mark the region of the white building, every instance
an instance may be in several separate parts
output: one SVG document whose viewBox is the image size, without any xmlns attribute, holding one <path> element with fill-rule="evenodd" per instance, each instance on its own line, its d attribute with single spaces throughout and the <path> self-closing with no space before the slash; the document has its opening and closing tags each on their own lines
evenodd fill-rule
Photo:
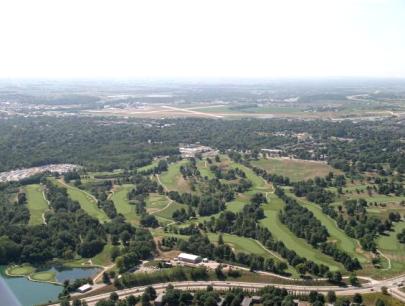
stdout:
<svg viewBox="0 0 405 306">
<path fill-rule="evenodd" d="M 90 284 L 86 284 L 84 285 L 83 285 L 77 289 L 78 292 L 83 293 L 84 293 L 92 289 L 92 286 Z"/>
<path fill-rule="evenodd" d="M 178 260 L 184 262 L 193 263 L 195 264 L 201 262 L 202 258 L 199 256 L 191 254 L 183 253 L 182 253 L 177 256 Z"/>
</svg>

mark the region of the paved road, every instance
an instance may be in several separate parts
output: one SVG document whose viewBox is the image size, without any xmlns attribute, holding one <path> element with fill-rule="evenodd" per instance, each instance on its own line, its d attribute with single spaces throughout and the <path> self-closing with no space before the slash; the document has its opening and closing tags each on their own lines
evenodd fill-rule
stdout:
<svg viewBox="0 0 405 306">
<path fill-rule="evenodd" d="M 240 288 L 254 291 L 269 285 L 281 288 L 285 288 L 291 292 L 300 293 L 308 293 L 313 290 L 324 293 L 331 291 L 335 291 L 337 295 L 353 295 L 357 293 L 363 294 L 373 292 L 380 292 L 382 287 L 387 287 L 390 294 L 401 301 L 405 302 L 405 293 L 401 292 L 398 288 L 399 283 L 405 282 L 405 275 L 382 281 L 375 281 L 365 284 L 361 287 L 355 287 L 351 286 L 345 287 L 331 286 L 333 285 L 323 286 L 288 285 L 280 284 L 237 282 L 232 281 L 228 282 L 224 281 L 192 281 L 176 282 L 170 283 L 177 289 L 189 290 L 204 289 L 208 286 L 212 286 L 216 290 L 222 290 L 232 288 Z M 127 289 L 115 291 L 122 299 L 130 295 L 141 295 L 147 286 L 140 286 Z M 90 306 L 95 305 L 100 300 L 109 298 L 110 293 L 101 294 L 84 298 L 89 305 Z M 169 283 L 151 285 L 156 289 L 157 292 L 163 292 Z M 56 304 L 52 306 L 58 306 Z"/>
</svg>

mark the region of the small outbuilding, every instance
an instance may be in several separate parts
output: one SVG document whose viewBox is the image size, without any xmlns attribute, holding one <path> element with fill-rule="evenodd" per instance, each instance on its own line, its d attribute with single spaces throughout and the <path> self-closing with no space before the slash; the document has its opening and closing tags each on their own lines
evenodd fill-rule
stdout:
<svg viewBox="0 0 405 306">
<path fill-rule="evenodd" d="M 84 285 L 83 285 L 77 289 L 78 292 L 83 293 L 84 293 L 92 289 L 92 286 L 90 284 L 86 284 Z"/>
</svg>

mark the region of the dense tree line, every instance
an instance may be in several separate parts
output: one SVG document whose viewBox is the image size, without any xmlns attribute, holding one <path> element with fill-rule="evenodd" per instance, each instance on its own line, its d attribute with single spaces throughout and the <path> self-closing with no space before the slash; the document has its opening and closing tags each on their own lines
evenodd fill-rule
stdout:
<svg viewBox="0 0 405 306">
<path fill-rule="evenodd" d="M 343 122 L 286 120 L 282 119 L 266 120 L 217 120 L 190 118 L 181 119 L 149 120 L 135 119 L 131 120 L 70 117 L 62 118 L 45 117 L 31 118 L 12 118 L 0 121 L 0 171 L 43 164 L 67 162 L 83 165 L 96 170 L 133 169 L 150 163 L 154 157 L 178 154 L 178 143 L 193 143 L 197 142 L 223 150 L 249 151 L 253 152 L 266 148 L 282 148 L 286 154 L 293 155 L 299 158 L 326 159 L 331 165 L 348 173 L 375 171 L 387 176 L 394 171 L 405 173 L 403 145 L 400 140 L 404 137 L 403 129 L 392 120 L 382 121 Z M 306 131 L 312 138 L 300 142 L 294 134 Z M 342 137 L 352 141 L 341 141 Z"/>
</svg>

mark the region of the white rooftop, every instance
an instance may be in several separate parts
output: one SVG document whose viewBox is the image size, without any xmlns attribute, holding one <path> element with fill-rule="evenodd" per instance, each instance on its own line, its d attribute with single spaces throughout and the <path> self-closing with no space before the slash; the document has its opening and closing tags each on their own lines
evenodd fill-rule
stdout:
<svg viewBox="0 0 405 306">
<path fill-rule="evenodd" d="M 186 253 L 182 253 L 180 254 L 179 254 L 178 258 L 181 259 L 193 260 L 193 261 L 198 259 L 201 257 L 196 255 Z"/>
<path fill-rule="evenodd" d="M 90 290 L 92 288 L 90 284 L 85 284 L 78 288 L 78 291 L 84 292 Z"/>
</svg>

